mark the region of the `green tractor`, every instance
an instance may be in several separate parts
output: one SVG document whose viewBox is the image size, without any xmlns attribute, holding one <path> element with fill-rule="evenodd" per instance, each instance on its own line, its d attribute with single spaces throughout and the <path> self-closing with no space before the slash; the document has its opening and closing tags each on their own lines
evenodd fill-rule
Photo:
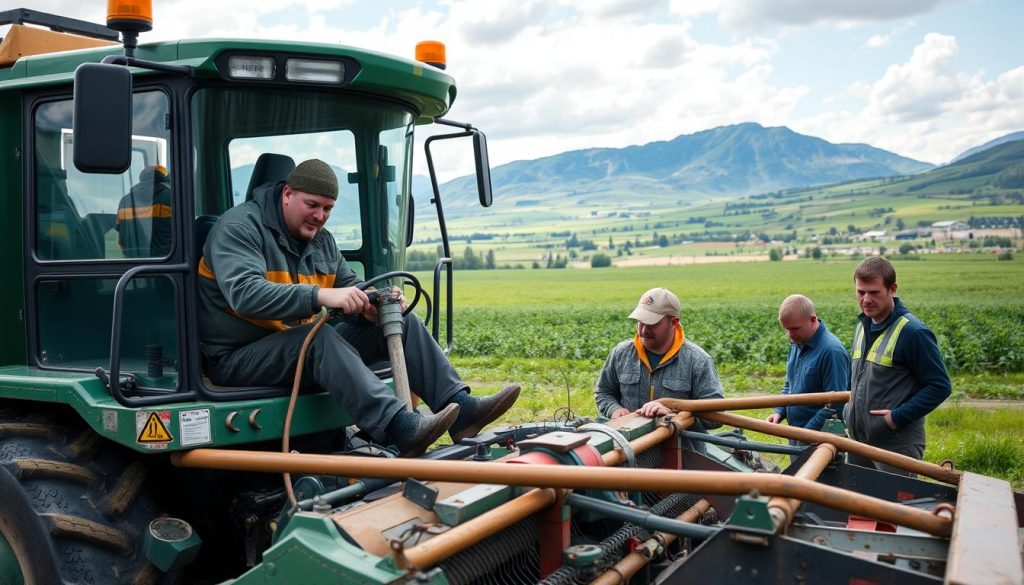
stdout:
<svg viewBox="0 0 1024 585">
<path fill-rule="evenodd" d="M 694 401 L 661 399 L 676 415 L 652 419 L 632 414 L 612 420 L 575 418 L 492 429 L 409 460 L 359 437 L 346 413 L 323 391 L 291 395 L 287 387 L 216 387 L 203 374 L 196 286 L 203 243 L 220 214 L 249 198 L 252 188 L 287 176 L 297 160 L 318 157 L 329 161 L 342 181 L 339 205 L 327 226 L 349 263 L 366 279 L 409 283 L 426 301 L 433 336 L 443 347 L 452 348 L 452 263 L 430 147 L 437 140 L 471 138 L 480 204 L 491 205 L 491 189 L 484 135 L 470 125 L 443 119 L 457 93 L 437 44 L 425 44 L 416 61 L 335 45 L 272 41 L 198 40 L 137 45 L 138 34 L 151 28 L 148 0 L 111 0 L 107 27 L 22 9 L 0 12 L 0 25 L 14 23 L 0 47 L 0 244 L 9 281 L 0 293 L 0 584 L 292 583 L 571 584 L 783 583 L 1020 584 L 1024 497 L 1004 481 L 919 461 L 849 440 L 837 419 L 820 433 L 731 414 L 726 410 L 845 402 L 843 392 Z M 402 269 L 413 234 L 412 155 L 414 128 L 425 123 L 454 128 L 424 141 L 443 245 L 429 294 Z M 846 463 L 845 452 L 886 464 L 898 474 Z M 402 395 L 400 362 L 377 370 Z M 790 445 L 750 441 L 741 428 L 792 440 Z M 707 422 L 733 427 L 715 435 L 703 431 Z"/>
<path fill-rule="evenodd" d="M 202 446 L 246 445 L 254 449 L 280 449 L 289 388 L 223 388 L 204 378 L 199 348 L 196 272 L 206 234 L 221 213 L 251 196 L 253 187 L 285 178 L 297 161 L 317 156 L 330 160 L 342 182 L 339 208 L 328 225 L 349 263 L 366 279 L 402 269 L 413 230 L 414 205 L 410 192 L 415 127 L 424 124 L 447 124 L 454 132 L 430 138 L 470 137 L 474 148 L 481 204 L 491 204 L 485 136 L 469 125 L 443 119 L 456 95 L 455 83 L 438 61 L 430 64 L 337 45 L 259 41 L 179 41 L 136 46 L 137 35 L 150 27 L 144 1 L 107 20 L 123 33 L 124 48 L 111 28 L 25 9 L 0 12 L 0 24 L 13 24 L 0 51 L 0 185 L 4 193 L 3 267 L 11 279 L 2 291 L 0 370 L 0 583 L 133 582 L 140 573 L 169 574 L 189 555 L 151 535 L 168 556 L 159 572 L 146 559 L 142 538 L 151 520 L 170 515 L 189 519 L 186 532 L 203 537 L 202 552 L 186 580 L 223 580 L 257 563 L 282 508 L 279 478 L 251 474 L 191 472 L 170 467 L 170 453 Z M 348 416 L 325 393 L 299 395 L 291 426 L 294 450 L 332 452 L 344 447 Z M 433 332 L 451 347 L 451 294 L 441 306 L 441 276 L 451 285 L 451 261 L 442 258 L 435 271 Z M 312 478 L 296 489 L 308 497 L 325 488 Z M 448 248 L 440 197 L 433 198 Z M 448 315 L 445 335 L 437 326 Z"/>
</svg>

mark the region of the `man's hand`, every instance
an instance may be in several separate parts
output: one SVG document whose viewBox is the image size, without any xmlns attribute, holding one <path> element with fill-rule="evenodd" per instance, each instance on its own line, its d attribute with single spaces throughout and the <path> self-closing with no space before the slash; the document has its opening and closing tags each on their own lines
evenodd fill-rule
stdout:
<svg viewBox="0 0 1024 585">
<path fill-rule="evenodd" d="M 369 321 L 375 324 L 378 322 L 378 307 L 372 303 L 370 303 L 367 310 L 362 313 L 363 317 Z M 400 305 L 402 312 L 404 312 L 408 307 L 407 301 L 402 290 L 396 286 L 392 288 L 392 294 L 396 296 Z M 371 287 L 368 291 L 373 291 L 377 289 Z"/>
<path fill-rule="evenodd" d="M 635 411 L 637 413 L 643 416 L 650 418 L 673 413 L 671 409 L 656 401 L 652 401 L 645 404 Z"/>
<path fill-rule="evenodd" d="M 354 287 L 348 287 L 344 288 L 320 288 L 317 297 L 317 302 L 321 305 L 333 309 L 339 309 L 349 315 L 366 313 L 372 307 L 365 292 Z"/>
<path fill-rule="evenodd" d="M 878 409 L 874 410 L 869 411 L 871 415 L 879 416 L 883 416 L 886 423 L 889 428 L 895 431 L 897 428 L 895 424 L 892 419 L 891 410 L 883 409 Z"/>
<path fill-rule="evenodd" d="M 781 422 L 782 416 L 778 413 L 773 412 L 772 414 L 768 416 L 765 420 L 770 423 L 777 424 Z"/>
<path fill-rule="evenodd" d="M 630 413 L 629 409 L 625 408 L 626 407 L 621 407 L 612 412 L 610 418 L 613 419 L 619 418 L 626 415 Z"/>
</svg>

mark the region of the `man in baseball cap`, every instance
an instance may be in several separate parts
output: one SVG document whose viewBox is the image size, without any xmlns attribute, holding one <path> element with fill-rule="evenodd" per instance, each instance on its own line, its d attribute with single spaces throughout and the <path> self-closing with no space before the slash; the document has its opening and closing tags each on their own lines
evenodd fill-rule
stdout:
<svg viewBox="0 0 1024 585">
<path fill-rule="evenodd" d="M 599 411 L 610 418 L 617 418 L 633 411 L 650 418 L 672 412 L 655 400 L 664 397 L 688 399 L 723 398 L 722 386 L 711 357 L 695 343 L 686 339 L 679 320 L 680 304 L 678 297 L 667 288 L 652 288 L 643 294 L 629 317 L 637 322 L 637 332 L 633 339 L 621 342 L 610 352 L 595 387 L 595 397 Z M 703 422 L 704 429 L 719 426 Z"/>
</svg>

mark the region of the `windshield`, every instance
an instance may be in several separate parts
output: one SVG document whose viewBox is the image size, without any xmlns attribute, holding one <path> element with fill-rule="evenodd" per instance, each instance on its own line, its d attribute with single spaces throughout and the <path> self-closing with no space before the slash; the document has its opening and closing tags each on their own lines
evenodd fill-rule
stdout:
<svg viewBox="0 0 1024 585">
<path fill-rule="evenodd" d="M 192 98 L 196 198 L 197 215 L 218 215 L 226 209 L 252 199 L 262 186 L 284 180 L 295 164 L 314 157 L 329 163 L 339 178 L 339 199 L 325 228 L 333 234 L 341 250 L 358 265 L 372 263 L 376 270 L 391 270 L 401 265 L 404 255 L 412 145 L 412 113 L 393 103 L 331 93 L 291 90 L 217 87 L 201 89 Z"/>
</svg>

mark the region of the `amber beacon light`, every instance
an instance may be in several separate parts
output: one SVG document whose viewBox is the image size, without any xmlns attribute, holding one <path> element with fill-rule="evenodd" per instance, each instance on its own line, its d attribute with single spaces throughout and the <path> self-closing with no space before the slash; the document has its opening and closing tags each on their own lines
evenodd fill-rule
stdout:
<svg viewBox="0 0 1024 585">
<path fill-rule="evenodd" d="M 422 41 L 416 44 L 416 60 L 417 60 L 442 69 L 446 69 L 446 58 L 445 45 L 438 41 Z"/>
<path fill-rule="evenodd" d="M 152 27 L 152 0 L 107 0 L 107 27 L 122 32 L 136 33 L 150 31 Z"/>
</svg>

